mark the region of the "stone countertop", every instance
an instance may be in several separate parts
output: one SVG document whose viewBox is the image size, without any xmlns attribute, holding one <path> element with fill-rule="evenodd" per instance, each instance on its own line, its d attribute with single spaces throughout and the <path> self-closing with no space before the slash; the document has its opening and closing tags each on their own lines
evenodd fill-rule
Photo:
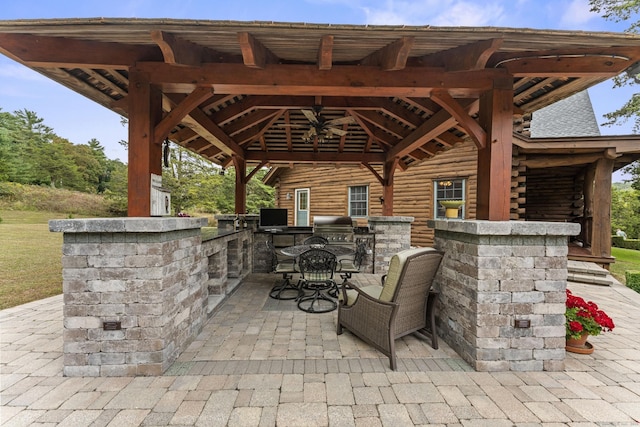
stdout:
<svg viewBox="0 0 640 427">
<path fill-rule="evenodd" d="M 77 219 L 62 219 L 49 221 L 49 230 L 53 232 L 76 233 L 111 233 L 134 232 L 152 233 L 199 228 L 206 226 L 208 222 L 207 218 L 183 217 L 185 218 L 169 217 L 121 217 L 117 218 L 99 218 Z"/>
</svg>

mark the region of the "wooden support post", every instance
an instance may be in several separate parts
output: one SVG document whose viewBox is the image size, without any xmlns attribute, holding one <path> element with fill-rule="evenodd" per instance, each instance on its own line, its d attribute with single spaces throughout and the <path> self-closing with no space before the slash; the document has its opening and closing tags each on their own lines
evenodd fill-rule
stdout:
<svg viewBox="0 0 640 427">
<path fill-rule="evenodd" d="M 236 174 L 235 175 L 235 214 L 246 214 L 246 161 L 238 156 L 232 156 Z"/>
<path fill-rule="evenodd" d="M 162 144 L 154 144 L 154 128 L 160 120 L 162 115 L 161 98 L 161 92 L 155 87 L 151 85 L 147 74 L 130 68 L 129 73 L 129 133 L 128 156 L 128 217 L 151 217 L 151 174 L 162 175 Z"/>
<path fill-rule="evenodd" d="M 584 201 L 582 227 L 580 232 L 580 236 L 584 247 L 591 247 L 593 237 L 592 233 L 593 227 L 594 205 L 594 185 L 596 164 L 594 163 L 587 167 L 584 175 L 583 190 L 583 199 Z"/>
<path fill-rule="evenodd" d="M 496 80 L 496 85 L 493 90 L 481 95 L 480 100 L 479 123 L 487 132 L 486 146 L 478 150 L 477 179 L 477 208 L 476 219 L 507 222 L 510 218 L 510 192 L 512 157 L 513 101 L 513 93 L 512 84 L 506 79 Z"/>
<path fill-rule="evenodd" d="M 393 216 L 393 210 L 394 182 L 394 175 L 396 167 L 398 163 L 398 157 L 386 161 L 384 166 L 383 179 L 383 195 L 384 201 L 382 211 L 382 216 Z"/>
<path fill-rule="evenodd" d="M 598 160 L 596 164 L 594 182 L 594 194 L 593 205 L 594 211 L 592 233 L 592 254 L 599 257 L 611 257 L 611 212 L 610 208 L 612 188 L 612 177 L 614 160 L 604 158 Z"/>
</svg>

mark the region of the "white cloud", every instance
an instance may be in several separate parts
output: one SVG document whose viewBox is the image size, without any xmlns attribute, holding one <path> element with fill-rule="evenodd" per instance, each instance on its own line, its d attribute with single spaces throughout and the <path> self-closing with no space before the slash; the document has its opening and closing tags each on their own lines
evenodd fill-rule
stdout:
<svg viewBox="0 0 640 427">
<path fill-rule="evenodd" d="M 408 0 L 402 1 L 388 0 L 381 4 L 368 5 L 361 7 L 366 16 L 366 23 L 374 25 L 423 25 L 446 26 L 479 26 L 494 25 L 502 19 L 504 11 L 498 0 L 492 2 L 488 4 L 479 5 L 475 2 L 460 0 Z"/>
<path fill-rule="evenodd" d="M 564 26 L 573 27 L 577 27 L 582 26 L 591 20 L 600 16 L 595 13 L 590 11 L 590 8 L 588 0 L 572 0 L 562 15 L 561 22 Z"/>
<path fill-rule="evenodd" d="M 437 17 L 436 25 L 447 26 L 495 26 L 497 22 L 501 21 L 504 12 L 502 6 L 495 2 L 482 5 L 472 2 L 459 1 L 453 4 Z"/>
</svg>

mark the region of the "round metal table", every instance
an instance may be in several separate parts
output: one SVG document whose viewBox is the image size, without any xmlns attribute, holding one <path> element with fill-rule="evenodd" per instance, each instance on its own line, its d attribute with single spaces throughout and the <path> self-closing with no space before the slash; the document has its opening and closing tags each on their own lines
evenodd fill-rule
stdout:
<svg viewBox="0 0 640 427">
<path fill-rule="evenodd" d="M 333 254 L 337 257 L 351 255 L 355 253 L 354 249 L 350 247 L 337 245 L 319 245 L 314 244 L 310 245 L 299 245 L 291 246 L 279 249 L 282 254 L 288 256 L 296 257 L 300 255 L 304 252 L 310 249 L 322 249 L 327 251 Z"/>
</svg>

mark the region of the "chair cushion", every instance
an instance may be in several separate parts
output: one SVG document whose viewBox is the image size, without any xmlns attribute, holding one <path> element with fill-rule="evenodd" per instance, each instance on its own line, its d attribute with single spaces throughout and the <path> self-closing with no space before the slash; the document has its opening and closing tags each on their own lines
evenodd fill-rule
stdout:
<svg viewBox="0 0 640 427">
<path fill-rule="evenodd" d="M 382 285 L 367 285 L 369 286 L 360 287 L 359 289 L 368 295 L 374 298 L 378 299 L 382 290 Z M 358 292 L 353 289 L 346 289 L 347 297 L 347 303 L 346 305 L 350 306 L 354 304 L 358 296 Z M 343 294 L 341 291 L 338 295 L 339 301 L 343 302 Z"/>
<path fill-rule="evenodd" d="M 385 279 L 382 291 L 379 299 L 382 301 L 388 302 L 392 301 L 400 276 L 407 258 L 413 255 L 424 252 L 435 251 L 435 248 L 415 248 L 402 251 L 392 256 L 389 266 L 389 269 Z"/>
</svg>

